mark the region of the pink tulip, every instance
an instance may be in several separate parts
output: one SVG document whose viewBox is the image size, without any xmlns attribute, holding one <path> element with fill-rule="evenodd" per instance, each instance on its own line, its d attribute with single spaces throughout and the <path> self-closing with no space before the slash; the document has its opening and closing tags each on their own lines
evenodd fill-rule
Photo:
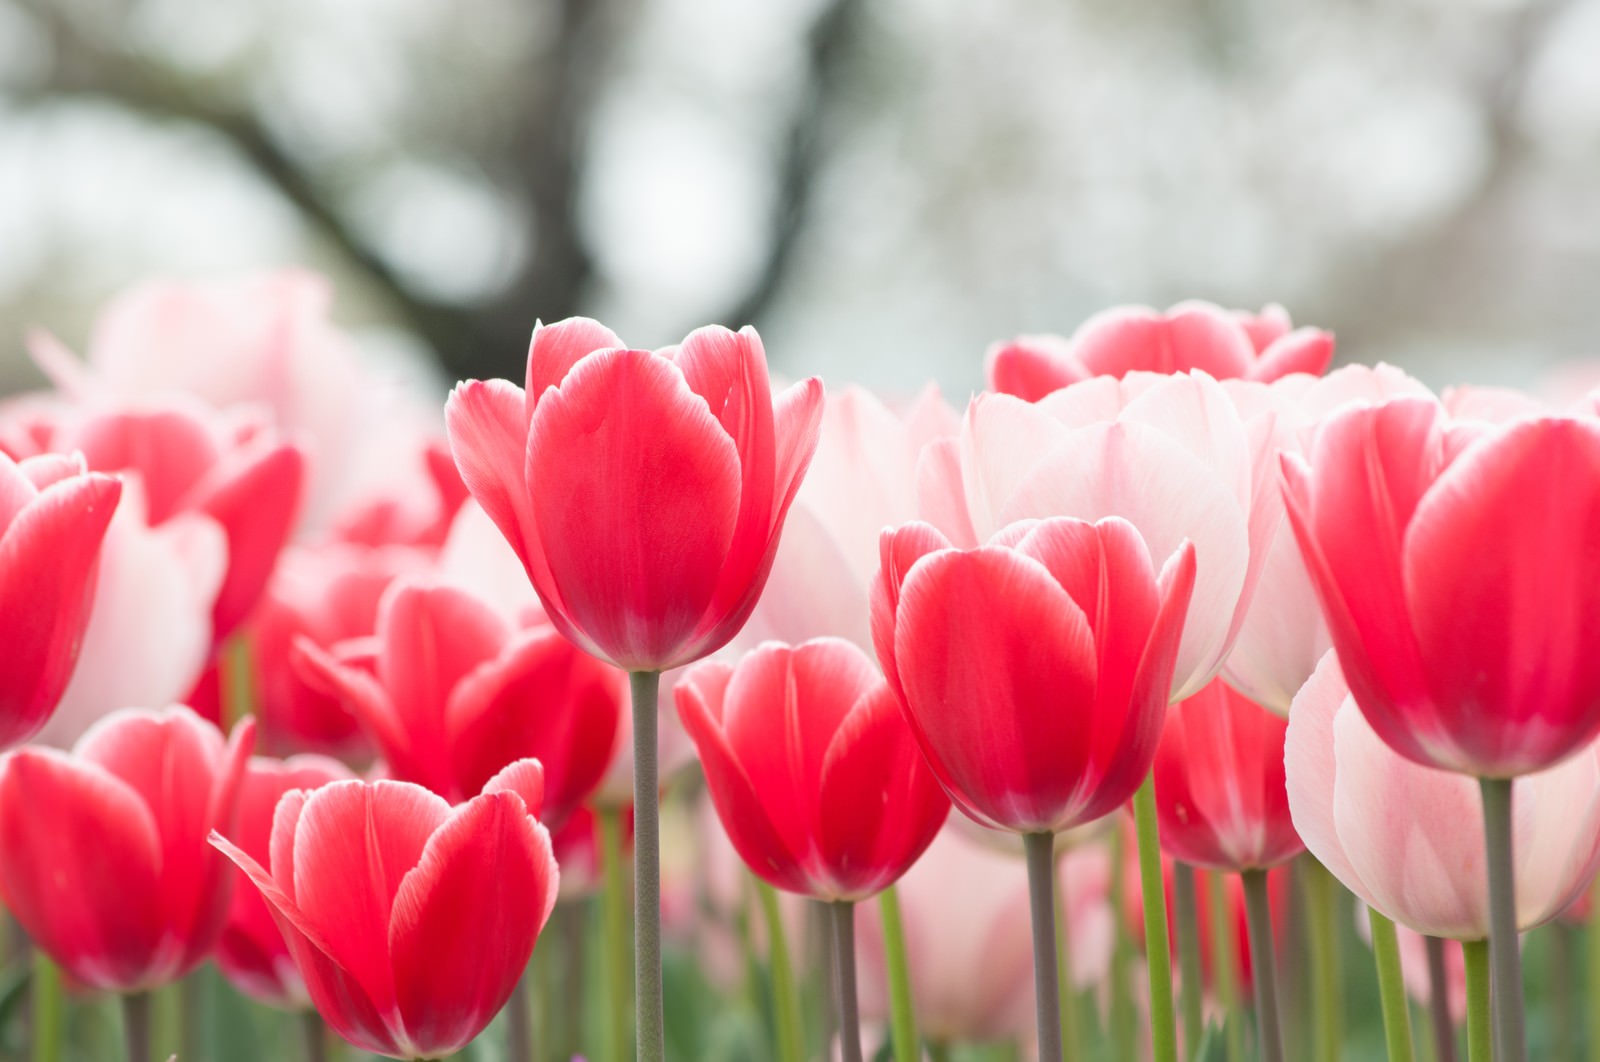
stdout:
<svg viewBox="0 0 1600 1062">
<path fill-rule="evenodd" d="M 1321 427 L 1307 462 L 1288 454 L 1284 463 L 1287 508 L 1351 689 L 1371 725 L 1391 747 L 1417 762 L 1485 777 L 1505 778 L 1545 768 L 1574 753 L 1600 732 L 1600 598 L 1588 589 L 1600 579 L 1600 422 L 1560 418 L 1526 419 L 1498 428 L 1478 422 L 1452 425 L 1433 401 L 1400 399 L 1335 415 Z"/>
<path fill-rule="evenodd" d="M 1362 900 L 1386 916 L 1423 934 L 1465 940 L 1486 939 L 1489 927 L 1485 873 L 1485 846 L 1479 786 L 1471 777 L 1414 763 L 1382 741 L 1350 694 L 1335 658 L 1330 652 L 1295 699 L 1290 715 L 1285 757 L 1289 803 L 1294 825 L 1311 853 Z M 1555 917 L 1584 890 L 1600 864 L 1600 743 L 1592 743 L 1561 764 L 1514 781 L 1513 842 L 1518 926 L 1525 931 Z"/>
<path fill-rule="evenodd" d="M 1285 722 L 1217 680 L 1193 697 L 1170 706 L 1153 767 L 1161 846 L 1168 855 L 1191 865 L 1234 872 L 1267 868 L 1285 862 L 1304 849 L 1290 819 L 1284 776 Z"/>
<path fill-rule="evenodd" d="M 538 761 L 521 760 L 493 777 L 480 795 L 453 809 L 441 796 L 403 782 L 334 782 L 309 793 L 293 790 L 279 801 L 270 838 L 270 870 L 216 832 L 211 841 L 246 874 L 274 913 L 316 1009 L 337 1033 L 361 1049 L 403 1059 L 444 1058 L 474 1039 L 504 1005 L 522 975 L 556 898 L 559 877 L 547 829 L 537 820 L 543 789 Z"/>
<path fill-rule="evenodd" d="M 1130 523 L 1114 517 L 1091 524 L 1067 518 L 1021 522 L 1005 529 L 982 548 L 956 549 L 926 523 L 883 531 L 881 572 L 873 590 L 872 629 L 880 660 L 934 773 L 961 811 L 987 826 L 1022 833 L 1053 833 L 1102 817 L 1130 798 L 1148 771 L 1159 740 L 1181 631 L 1195 581 L 1194 548 L 1183 543 L 1157 577 L 1146 546 Z"/>
<path fill-rule="evenodd" d="M 300 1009 L 310 1006 L 310 1000 L 286 942 L 259 891 L 244 884 L 234 888 L 227 920 L 214 955 L 219 969 L 234 987 L 258 1002 L 281 1009 Z M 257 861 L 270 860 L 270 839 L 276 806 L 285 793 L 298 790 L 311 791 L 333 782 L 352 779 L 351 771 L 338 761 L 308 754 L 284 760 L 253 756 L 248 762 L 240 788 L 237 823 L 227 836 L 243 851 Z"/>
<path fill-rule="evenodd" d="M 816 453 L 788 516 L 765 591 L 736 643 L 748 649 L 768 640 L 796 643 L 821 636 L 844 637 L 872 653 L 868 616 L 868 592 L 879 561 L 878 540 L 882 527 L 906 523 L 917 518 L 916 467 L 922 447 L 935 439 L 953 437 L 959 428 L 959 417 L 930 384 L 909 409 L 897 413 L 861 387 L 849 387 L 827 397 Z"/>
<path fill-rule="evenodd" d="M 65 692 L 77 661 L 97 583 L 96 564 L 121 491 L 121 484 L 108 476 L 84 474 L 82 459 L 46 456 L 16 462 L 0 452 L 0 643 L 5 645 L 5 664 L 0 669 L 0 749 L 12 747 L 39 732 Z"/>
<path fill-rule="evenodd" d="M 1156 560 L 1171 556 L 1185 540 L 1193 541 L 1197 562 L 1193 601 L 1183 634 L 1171 694 L 1173 700 L 1194 694 L 1219 671 L 1243 620 L 1278 519 L 1271 412 L 1244 420 L 1222 386 L 1202 373 L 1176 376 L 1134 375 L 1124 380 L 1100 377 L 1063 389 L 1032 405 L 1007 395 L 982 394 L 969 405 L 958 440 L 930 443 L 918 468 L 923 516 L 958 546 L 973 547 L 1010 522 L 1065 515 L 1085 521 L 1116 515 L 1132 523 Z"/>
<path fill-rule="evenodd" d="M 488 607 L 457 588 L 401 579 L 387 589 L 378 607 L 376 637 L 323 650 L 307 639 L 298 640 L 297 663 L 306 679 L 339 698 L 373 735 L 393 778 L 421 784 L 451 801 L 466 800 L 511 760 L 537 757 L 545 767 L 541 820 L 559 826 L 597 787 L 609 762 L 626 693 L 625 676 L 576 649 L 547 624 L 515 631 Z"/>
<path fill-rule="evenodd" d="M 762 346 L 753 329 L 735 334 L 713 326 L 693 332 L 680 347 L 654 352 L 626 349 L 615 335 L 594 321 L 573 319 L 535 330 L 529 353 L 526 391 L 504 381 L 471 381 L 454 391 L 446 408 L 451 445 L 467 487 L 518 552 L 553 624 L 585 650 L 629 671 L 660 671 L 703 657 L 729 641 L 751 613 L 770 567 L 785 516 L 815 447 L 823 400 L 821 381 L 811 379 L 772 399 Z"/>
<path fill-rule="evenodd" d="M 71 754 L 29 746 L 0 759 L 0 890 L 6 905 L 34 941 L 74 979 L 91 988 L 122 992 L 147 990 L 181 978 L 206 958 L 224 926 L 232 883 L 224 862 L 205 842 L 210 830 L 232 828 L 241 778 L 253 738 L 249 720 L 235 728 L 231 740 L 181 706 L 160 712 L 125 709 L 103 718 L 78 741 Z"/>
<path fill-rule="evenodd" d="M 1185 302 L 1163 313 L 1143 307 L 1117 307 L 1090 317 L 1070 339 L 1054 336 L 1024 336 L 991 348 L 987 361 L 991 389 L 1035 402 L 1056 390 L 1098 376 L 1122 377 L 1134 372 L 1172 373 L 1199 370 L 1217 379 L 1274 380 L 1292 373 L 1322 374 L 1333 357 L 1334 337 L 1311 327 L 1291 332 L 1288 314 L 1279 306 L 1269 306 L 1259 315 L 1227 312 L 1205 302 Z"/>
<path fill-rule="evenodd" d="M 949 803 L 927 765 L 891 691 L 865 652 L 840 638 L 818 638 L 795 647 L 767 642 L 734 665 L 707 660 L 690 669 L 676 688 L 678 710 L 699 751 L 712 800 L 734 846 L 754 873 L 779 888 L 828 901 L 857 901 L 871 897 L 894 882 L 921 855 L 948 815 Z"/>
</svg>

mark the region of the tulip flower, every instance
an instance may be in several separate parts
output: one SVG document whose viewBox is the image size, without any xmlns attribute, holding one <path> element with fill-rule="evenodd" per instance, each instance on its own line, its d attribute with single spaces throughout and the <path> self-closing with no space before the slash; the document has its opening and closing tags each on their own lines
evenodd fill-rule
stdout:
<svg viewBox="0 0 1600 1062">
<path fill-rule="evenodd" d="M 959 550 L 930 525 L 916 524 L 883 532 L 881 569 L 872 592 L 872 630 L 879 657 L 936 776 L 962 812 L 990 826 L 1024 834 L 1032 891 L 1037 1016 L 1042 1058 L 1060 1059 L 1051 874 L 1052 834 L 1110 813 L 1141 788 L 1159 741 L 1186 613 L 1196 582 L 1194 548 L 1186 542 L 1167 560 L 1158 579 L 1146 544 L 1130 523 L 1113 516 L 1093 524 L 1067 518 L 1022 522 L 1003 529 L 986 546 Z"/>
<path fill-rule="evenodd" d="M 1162 848 L 1175 859 L 1191 865 L 1234 872 L 1264 869 L 1287 861 L 1304 849 L 1290 818 L 1284 775 L 1285 722 L 1216 679 L 1198 694 L 1170 706 L 1154 762 L 1156 796 Z"/>
<path fill-rule="evenodd" d="M 121 483 L 107 476 L 85 474 L 81 460 L 46 455 L 17 462 L 0 452 L 0 642 L 5 645 L 5 666 L 0 669 L 0 749 L 15 746 L 40 730 L 65 692 L 77 661 L 97 582 L 96 567 L 102 544 L 120 496 Z"/>
<path fill-rule="evenodd" d="M 659 672 L 713 653 L 736 634 L 754 607 L 773 560 L 784 518 L 815 448 L 823 401 L 822 382 L 810 378 L 773 399 L 763 349 L 756 332 L 707 327 L 690 334 L 680 346 L 655 352 L 630 349 L 598 322 L 576 318 L 536 328 L 529 349 L 525 391 L 505 381 L 471 381 L 456 388 L 446 406 L 447 430 L 462 480 L 514 547 L 553 625 L 581 648 L 633 674 L 636 835 L 636 966 L 640 1059 L 659 1062 L 665 1053 L 661 1014 L 656 725 Z"/>
<path fill-rule="evenodd" d="M 245 873 L 274 914 L 317 1011 L 336 1032 L 358 1048 L 401 1059 L 438 1059 L 452 1054 L 478 1035 L 511 996 L 556 899 L 559 877 L 547 830 L 537 819 L 542 797 L 542 773 L 536 760 L 518 760 L 490 780 L 481 794 L 453 809 L 442 797 L 403 781 L 337 781 L 312 791 L 290 790 L 277 805 L 270 841 L 270 870 L 217 832 L 210 840 Z"/>
<path fill-rule="evenodd" d="M 182 978 L 209 954 L 223 928 L 233 882 L 224 862 L 205 842 L 210 830 L 230 830 L 254 730 L 248 719 L 235 728 L 230 740 L 185 707 L 155 712 L 127 708 L 108 715 L 81 737 L 70 754 L 47 748 L 25 747 L 0 759 L 0 897 L 32 939 L 73 978 L 87 987 L 126 993 L 141 992 Z"/>
<path fill-rule="evenodd" d="M 1034 402 L 1061 388 L 1097 376 L 1123 377 L 1132 372 L 1172 373 L 1201 370 L 1213 377 L 1270 381 L 1294 373 L 1324 373 L 1334 354 L 1334 337 L 1311 327 L 1291 331 L 1289 316 L 1280 306 L 1269 306 L 1258 315 L 1230 313 L 1205 302 L 1185 302 L 1163 313 L 1143 307 L 1121 307 L 1101 312 L 1087 320 L 1070 339 L 1057 336 L 1023 336 L 991 348 L 987 358 L 991 390 Z"/>
<path fill-rule="evenodd" d="M 422 583 L 407 577 L 392 584 L 379 603 L 375 637 L 324 650 L 305 638 L 298 640 L 296 663 L 307 682 L 340 699 L 374 736 L 392 778 L 422 785 L 455 803 L 474 794 L 511 759 L 538 758 L 544 774 L 541 820 L 557 827 L 594 791 L 610 761 L 623 699 L 623 675 L 575 648 L 547 624 L 516 631 L 493 610 L 457 588 Z"/>
<path fill-rule="evenodd" d="M 259 1003 L 283 1009 L 300 1009 L 310 1006 L 310 1000 L 286 942 L 264 900 L 256 889 L 242 884 L 233 890 L 232 901 L 214 957 L 220 970 L 231 984 Z M 286 792 L 314 790 L 333 782 L 353 779 L 351 771 L 337 760 L 315 755 L 301 755 L 282 760 L 253 756 L 248 762 L 240 787 L 236 825 L 226 835 L 243 851 L 258 862 L 270 860 L 270 840 L 276 806 Z"/>
</svg>

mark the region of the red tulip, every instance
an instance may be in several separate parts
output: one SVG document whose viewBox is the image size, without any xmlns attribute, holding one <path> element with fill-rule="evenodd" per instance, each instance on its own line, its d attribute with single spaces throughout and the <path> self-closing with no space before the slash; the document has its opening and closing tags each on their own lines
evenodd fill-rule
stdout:
<svg viewBox="0 0 1600 1062">
<path fill-rule="evenodd" d="M 242 885 L 234 889 L 226 923 L 214 954 L 218 967 L 233 986 L 260 1003 L 286 1009 L 307 1007 L 311 1003 L 283 936 L 258 890 Z M 337 760 L 307 754 L 284 760 L 256 757 L 249 759 L 241 786 L 236 826 L 228 834 L 239 848 L 258 861 L 270 859 L 270 839 L 276 805 L 285 793 L 295 790 L 313 790 L 330 783 L 354 778 L 350 770 Z"/>
<path fill-rule="evenodd" d="M 5 664 L 0 669 L 0 748 L 12 747 L 38 732 L 62 698 L 77 661 L 97 582 L 97 560 L 122 487 L 108 476 L 84 474 L 81 460 L 47 456 L 17 462 L 0 452 L 0 643 L 5 645 Z"/>
<path fill-rule="evenodd" d="M 445 408 L 451 445 L 465 483 L 517 551 L 553 623 L 583 649 L 630 671 L 659 671 L 693 661 L 726 644 L 749 616 L 770 569 L 782 524 L 816 445 L 823 402 L 821 381 L 810 379 L 772 399 L 760 338 L 750 328 L 736 334 L 714 326 L 695 331 L 678 347 L 652 352 L 626 349 L 615 335 L 596 322 L 576 318 L 536 329 L 529 349 L 526 392 L 505 381 L 471 381 L 457 388 Z"/>
<path fill-rule="evenodd" d="M 211 842 L 243 870 L 273 911 L 317 1010 L 334 1030 L 357 1047 L 399 1059 L 444 1058 L 471 1041 L 505 1004 L 521 976 L 556 899 L 559 877 L 547 829 L 536 820 L 542 798 L 542 773 L 536 761 L 522 760 L 492 778 L 482 794 L 455 808 L 424 788 L 404 782 L 334 782 L 313 792 L 291 791 L 277 805 L 270 842 L 270 870 L 216 832 Z"/>
<path fill-rule="evenodd" d="M 339 697 L 372 733 L 394 778 L 423 785 L 454 803 L 468 798 L 513 759 L 538 758 L 544 766 L 543 822 L 558 826 L 598 787 L 614 749 L 618 721 L 627 693 L 623 674 L 577 650 L 547 624 L 514 631 L 498 613 L 462 590 L 401 579 L 391 586 L 379 604 L 376 638 L 345 644 L 352 650 L 344 659 L 300 638 L 297 660 L 306 679 Z"/>
<path fill-rule="evenodd" d="M 1560 418 L 1527 419 L 1498 427 L 1480 423 L 1451 424 L 1437 402 L 1402 399 L 1336 414 L 1324 424 L 1312 447 L 1310 463 L 1285 457 L 1286 506 L 1352 692 L 1375 732 L 1396 751 L 1418 763 L 1485 777 L 1511 777 L 1558 763 L 1600 732 L 1600 597 L 1591 591 L 1600 579 L 1600 422 Z"/>
<path fill-rule="evenodd" d="M 185 707 L 156 712 L 125 709 L 103 718 L 78 741 L 71 754 L 33 746 L 12 752 L 0 764 L 0 895 L 31 938 L 75 980 L 89 987 L 122 992 L 146 990 L 179 979 L 206 958 L 223 928 L 232 882 L 225 863 L 205 842 L 212 829 L 230 829 L 254 729 L 248 720 L 236 727 L 230 740 Z"/>
<path fill-rule="evenodd" d="M 898 879 L 926 849 L 948 816 L 949 804 L 919 751 L 894 696 L 865 652 L 841 638 L 819 638 L 793 647 L 766 642 L 733 667 L 721 661 L 705 661 L 688 672 L 675 688 L 679 713 L 700 754 L 714 806 L 734 846 L 756 874 L 777 887 L 827 901 L 856 901 L 874 895 Z"/>
<path fill-rule="evenodd" d="M 217 521 L 228 539 L 228 570 L 213 607 L 213 638 L 219 645 L 248 615 L 263 591 L 297 518 L 306 462 L 299 448 L 266 430 L 239 429 L 197 406 L 173 404 L 159 407 L 119 409 L 99 414 L 58 433 L 51 446 L 62 451 L 81 450 L 94 470 L 138 473 L 144 488 L 150 525 L 159 526 L 180 512 L 200 512 Z"/>
<path fill-rule="evenodd" d="M 987 361 L 991 389 L 1034 402 L 1061 388 L 1096 376 L 1122 376 L 1139 371 L 1170 373 L 1200 370 L 1215 378 L 1271 381 L 1292 373 L 1322 374 L 1332 359 L 1335 342 L 1330 334 L 1309 327 L 1291 331 L 1288 315 L 1281 307 L 1269 306 L 1259 315 L 1229 313 L 1204 302 L 1185 302 L 1163 313 L 1142 307 L 1121 307 L 1104 311 L 1087 320 L 1070 339 L 1057 336 L 1023 336 L 991 348 Z"/>
<path fill-rule="evenodd" d="M 1271 867 L 1287 860 L 1305 849 L 1290 818 L 1285 779 L 1284 755 L 1287 722 L 1216 680 L 1195 696 L 1170 706 L 1154 763 L 1155 791 L 1162 847 L 1171 857 L 1193 865 L 1234 872 Z"/>
<path fill-rule="evenodd" d="M 934 771 L 958 807 L 982 824 L 1018 832 L 1057 832 L 1107 814 L 1134 795 L 1156 752 L 1195 574 L 1195 549 L 1185 542 L 1156 577 L 1146 545 L 1131 525 L 1114 516 L 1093 524 L 1065 517 L 1014 524 L 1002 530 L 984 547 L 955 550 L 931 525 L 913 524 L 882 534 L 882 566 L 873 589 L 872 634 L 891 684 L 901 693 L 910 723 Z"/>
</svg>

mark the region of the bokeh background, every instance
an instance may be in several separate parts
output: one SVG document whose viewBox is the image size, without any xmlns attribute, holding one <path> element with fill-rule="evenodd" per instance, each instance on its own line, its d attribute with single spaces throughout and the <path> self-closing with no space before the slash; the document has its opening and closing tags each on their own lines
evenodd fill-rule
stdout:
<svg viewBox="0 0 1600 1062">
<path fill-rule="evenodd" d="M 1341 359 L 1394 360 L 1431 382 L 1528 383 L 1554 363 L 1600 354 L 1600 0 L 681 0 L 0 0 L 0 393 L 40 382 L 22 349 L 25 329 L 39 324 L 81 350 L 97 305 L 118 288 L 146 276 L 217 276 L 300 263 L 331 275 L 339 291 L 336 316 L 383 357 L 410 356 L 437 386 L 465 376 L 518 375 L 533 320 L 598 315 L 638 346 L 666 344 L 701 322 L 756 323 L 778 369 L 906 392 L 935 375 L 956 400 L 980 384 L 986 344 L 1020 332 L 1069 331 L 1098 307 L 1199 297 L 1250 308 L 1272 300 L 1339 334 Z"/>
</svg>

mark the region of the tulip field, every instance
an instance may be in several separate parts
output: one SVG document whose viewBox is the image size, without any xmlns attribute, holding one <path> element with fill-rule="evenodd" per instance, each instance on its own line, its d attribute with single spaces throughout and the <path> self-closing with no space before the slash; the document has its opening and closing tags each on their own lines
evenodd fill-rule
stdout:
<svg viewBox="0 0 1600 1062">
<path fill-rule="evenodd" d="M 1242 312 L 1199 302 L 1103 310 L 1064 336 L 1021 336 L 973 353 L 989 384 L 977 395 L 876 394 L 842 380 L 774 381 L 757 332 L 706 325 L 668 347 L 639 348 L 585 317 L 532 325 L 525 374 L 413 399 L 333 323 L 327 282 L 292 271 L 238 280 L 144 283 L 111 300 L 81 352 L 39 330 L 26 343 L 50 386 L 0 401 L 0 1054 L 36 1062 L 404 1058 L 523 1062 L 901 1062 L 1600 1060 L 1600 933 L 1589 926 L 1600 838 L 1600 391 L 1538 394 L 1462 385 L 1436 394 L 1397 366 L 1335 360 L 1335 337 L 1274 307 Z"/>
</svg>

